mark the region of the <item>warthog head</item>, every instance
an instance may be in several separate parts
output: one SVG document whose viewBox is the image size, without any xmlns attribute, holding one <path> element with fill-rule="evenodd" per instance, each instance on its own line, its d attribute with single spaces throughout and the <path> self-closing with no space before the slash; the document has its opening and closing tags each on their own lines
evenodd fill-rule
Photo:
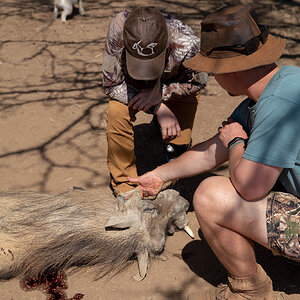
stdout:
<svg viewBox="0 0 300 300">
<path fill-rule="evenodd" d="M 148 264 L 149 255 L 154 255 L 161 254 L 164 249 L 167 234 L 172 234 L 177 230 L 184 229 L 188 224 L 187 210 L 189 206 L 188 201 L 181 197 L 177 191 L 169 189 L 159 193 L 155 200 L 141 200 L 140 193 L 138 188 L 127 201 L 120 205 L 120 214 L 111 216 L 105 226 L 106 229 L 129 230 L 129 229 L 139 233 L 142 249 L 139 249 L 137 255 L 139 266 L 139 276 L 135 276 L 135 280 L 141 280 L 145 277 Z"/>
</svg>

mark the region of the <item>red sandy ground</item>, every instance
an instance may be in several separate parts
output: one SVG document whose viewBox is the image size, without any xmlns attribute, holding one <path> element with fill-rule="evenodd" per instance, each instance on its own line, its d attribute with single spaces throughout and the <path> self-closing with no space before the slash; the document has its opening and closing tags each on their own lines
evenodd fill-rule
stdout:
<svg viewBox="0 0 300 300">
<path fill-rule="evenodd" d="M 74 185 L 89 189 L 100 189 L 109 194 L 106 160 L 105 113 L 107 101 L 101 87 L 101 70 L 102 52 L 107 29 L 111 16 L 127 7 L 134 7 L 145 2 L 140 0 L 132 1 L 84 1 L 87 17 L 81 17 L 76 10 L 67 25 L 52 19 L 52 5 L 46 0 L 5 0 L 1 2 L 0 23 L 1 28 L 0 67 L 0 182 L 1 190 L 31 190 L 47 192 L 62 192 Z M 69 288 L 65 291 L 70 299 L 77 293 L 82 293 L 87 300 L 110 299 L 183 299 L 189 290 L 198 290 L 210 284 L 216 285 L 226 279 L 226 272 L 219 263 L 204 240 L 197 234 L 195 240 L 191 240 L 185 233 L 179 232 L 168 239 L 165 252 L 168 261 L 153 261 L 145 280 L 139 283 L 132 280 L 132 276 L 137 272 L 137 264 L 133 264 L 124 272 L 115 277 L 93 281 L 92 270 L 87 270 L 68 277 Z M 287 39 L 287 48 L 279 64 L 291 64 L 300 66 L 299 49 L 299 1 L 260 0 L 258 4 L 251 1 L 233 1 L 250 5 L 260 23 L 270 24 L 272 32 Z M 220 124 L 243 98 L 239 97 L 229 97 L 211 77 L 209 83 L 202 96 L 197 113 L 192 142 L 197 143 L 213 135 Z M 289 293 L 300 293 L 300 275 L 298 269 L 281 258 L 273 257 L 270 252 L 258 247 L 256 256 L 273 280 L 275 289 Z M 148 1 L 170 14 L 175 14 L 200 33 L 200 19 L 209 12 L 231 1 L 175 1 Z M 40 291 L 25 292 L 20 287 L 17 279 L 0 284 L 0 300 L 47 299 Z M 199 176 L 182 182 L 179 187 L 190 201 L 193 191 L 203 177 Z M 137 137 L 149 120 L 149 116 L 139 113 L 137 123 Z M 197 233 L 199 228 L 194 213 L 190 211 L 189 216 L 192 229 Z M 227 169 L 225 165 L 212 173 L 227 175 Z M 140 160 L 147 166 L 152 156 Z M 146 142 L 152 146 L 151 134 Z"/>
</svg>

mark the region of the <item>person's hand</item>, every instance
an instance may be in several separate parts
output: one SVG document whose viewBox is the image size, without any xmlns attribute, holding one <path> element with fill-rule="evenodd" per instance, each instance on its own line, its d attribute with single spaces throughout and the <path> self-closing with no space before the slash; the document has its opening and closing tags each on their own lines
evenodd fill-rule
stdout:
<svg viewBox="0 0 300 300">
<path fill-rule="evenodd" d="M 160 176 L 158 172 L 154 170 L 144 174 L 141 176 L 135 178 L 129 177 L 128 178 L 129 182 L 136 183 L 140 184 L 138 186 L 141 190 L 142 198 L 152 196 L 156 196 L 161 190 L 165 182 Z"/>
<path fill-rule="evenodd" d="M 128 106 L 135 110 L 147 112 L 151 107 L 160 103 L 162 99 L 160 89 L 160 80 L 157 80 L 156 84 L 151 88 L 149 88 L 141 89 L 140 93 L 135 96 L 129 101 Z"/>
<path fill-rule="evenodd" d="M 180 137 L 181 133 L 181 129 L 178 121 L 176 117 L 173 113 L 165 104 L 161 103 L 156 112 L 157 119 L 160 125 L 162 133 L 162 137 L 164 140 L 168 140 L 172 139 L 176 137 Z"/>
<path fill-rule="evenodd" d="M 241 137 L 246 139 L 248 138 L 247 134 L 244 130 L 241 124 L 240 124 L 231 118 L 228 118 L 227 121 L 223 121 L 221 126 L 218 129 L 220 139 L 225 147 L 227 148 L 228 144 L 233 138 L 237 137 Z"/>
</svg>

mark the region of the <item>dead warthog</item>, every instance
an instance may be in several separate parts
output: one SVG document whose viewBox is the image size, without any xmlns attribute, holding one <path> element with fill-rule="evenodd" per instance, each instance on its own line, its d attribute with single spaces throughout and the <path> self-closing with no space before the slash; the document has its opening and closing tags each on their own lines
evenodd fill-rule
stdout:
<svg viewBox="0 0 300 300">
<path fill-rule="evenodd" d="M 111 272 L 116 272 L 123 268 L 131 260 L 136 257 L 138 261 L 139 273 L 134 277 L 138 280 L 143 279 L 146 275 L 149 258 L 153 255 L 157 255 L 163 252 L 167 234 L 174 232 L 176 228 L 183 229 L 188 223 L 187 214 L 188 202 L 173 190 L 166 190 L 160 193 L 155 200 L 141 200 L 138 189 L 127 201 L 106 196 L 100 192 L 74 190 L 59 195 L 45 194 L 33 192 L 0 192 L 0 199 L 1 203 L 0 216 L 0 280 L 6 280 L 16 277 L 24 279 L 54 273 L 60 270 L 75 271 L 83 267 L 95 266 L 97 279 Z"/>
</svg>

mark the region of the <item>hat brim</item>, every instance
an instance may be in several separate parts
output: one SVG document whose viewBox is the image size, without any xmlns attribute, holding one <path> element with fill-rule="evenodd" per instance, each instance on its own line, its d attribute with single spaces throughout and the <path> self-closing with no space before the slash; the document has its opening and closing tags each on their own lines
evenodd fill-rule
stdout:
<svg viewBox="0 0 300 300">
<path fill-rule="evenodd" d="M 286 40 L 269 35 L 267 42 L 252 54 L 247 56 L 248 55 L 237 54 L 237 56 L 224 58 L 212 58 L 205 56 L 200 53 L 188 60 L 182 64 L 186 67 L 198 71 L 206 72 L 212 74 L 221 74 L 242 71 L 251 69 L 256 67 L 270 64 L 275 62 L 282 54 L 285 48 Z"/>
<path fill-rule="evenodd" d="M 150 59 L 141 60 L 136 58 L 131 55 L 126 51 L 126 64 L 128 73 L 133 79 L 140 80 L 154 80 L 160 78 L 165 68 L 165 63 L 166 49 L 154 58 Z"/>
</svg>

